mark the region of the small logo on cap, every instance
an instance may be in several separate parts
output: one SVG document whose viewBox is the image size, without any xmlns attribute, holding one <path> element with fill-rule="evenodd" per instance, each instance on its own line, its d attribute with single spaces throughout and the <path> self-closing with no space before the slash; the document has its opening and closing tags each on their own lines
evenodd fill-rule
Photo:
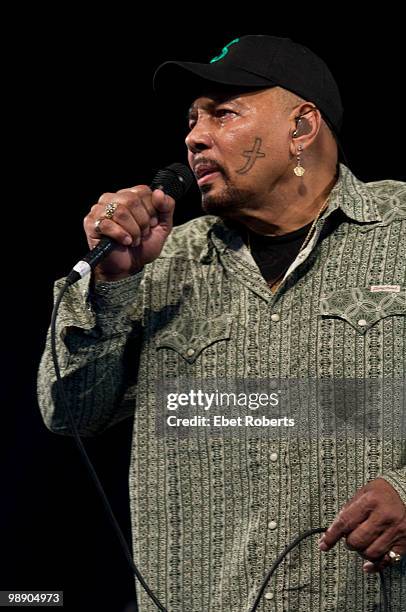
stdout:
<svg viewBox="0 0 406 612">
<path fill-rule="evenodd" d="M 239 42 L 240 38 L 237 38 L 233 40 L 224 47 L 223 48 L 220 55 L 217 56 L 210 60 L 210 63 L 213 63 L 218 61 L 225 57 L 227 54 L 231 45 L 236 43 Z"/>
</svg>

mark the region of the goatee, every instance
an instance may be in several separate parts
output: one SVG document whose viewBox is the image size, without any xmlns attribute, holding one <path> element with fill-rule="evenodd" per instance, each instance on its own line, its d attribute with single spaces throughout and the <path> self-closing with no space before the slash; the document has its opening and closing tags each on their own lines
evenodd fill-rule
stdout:
<svg viewBox="0 0 406 612">
<path fill-rule="evenodd" d="M 209 194 L 212 189 L 210 185 L 201 185 L 202 200 L 201 205 L 204 212 L 222 217 L 235 217 L 241 209 L 251 208 L 253 203 L 253 195 L 250 191 L 241 189 L 228 185 L 218 193 Z"/>
</svg>

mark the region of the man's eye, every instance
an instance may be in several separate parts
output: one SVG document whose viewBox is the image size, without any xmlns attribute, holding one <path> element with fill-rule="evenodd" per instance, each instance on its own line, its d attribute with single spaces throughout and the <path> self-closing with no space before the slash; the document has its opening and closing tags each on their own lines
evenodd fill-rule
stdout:
<svg viewBox="0 0 406 612">
<path fill-rule="evenodd" d="M 234 115 L 236 114 L 234 110 L 229 108 L 218 108 L 213 112 L 212 116 L 216 118 L 220 118 L 221 119 L 230 115 Z M 198 118 L 196 117 L 189 117 L 188 124 L 188 128 L 190 132 L 195 126 L 197 122 Z"/>
<path fill-rule="evenodd" d="M 236 114 L 235 113 L 232 109 L 226 108 L 220 108 L 216 110 L 216 116 L 221 118 L 228 115 L 232 114 Z"/>
</svg>

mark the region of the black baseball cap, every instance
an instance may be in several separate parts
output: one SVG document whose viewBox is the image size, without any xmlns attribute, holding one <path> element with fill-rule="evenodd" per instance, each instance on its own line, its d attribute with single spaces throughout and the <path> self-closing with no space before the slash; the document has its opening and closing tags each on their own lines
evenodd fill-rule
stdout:
<svg viewBox="0 0 406 612">
<path fill-rule="evenodd" d="M 197 92 L 204 82 L 216 85 L 233 86 L 252 89 L 279 86 L 316 105 L 331 130 L 338 136 L 342 125 L 343 107 L 338 87 L 329 69 L 324 61 L 308 48 L 289 39 L 266 35 L 247 35 L 230 41 L 209 63 L 201 63 L 177 61 L 167 61 L 160 65 L 154 74 L 153 85 L 156 92 L 167 92 L 176 93 L 177 89 L 184 95 L 186 86 L 190 91 Z"/>
</svg>

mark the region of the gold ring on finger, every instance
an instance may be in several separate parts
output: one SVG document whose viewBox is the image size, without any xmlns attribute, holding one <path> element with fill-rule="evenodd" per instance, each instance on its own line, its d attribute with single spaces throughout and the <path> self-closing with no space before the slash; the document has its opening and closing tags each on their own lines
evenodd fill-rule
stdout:
<svg viewBox="0 0 406 612">
<path fill-rule="evenodd" d="M 104 216 L 97 218 L 94 224 L 95 231 L 100 234 L 101 234 L 100 224 L 105 218 Z"/>
<path fill-rule="evenodd" d="M 387 553 L 390 559 L 392 564 L 399 564 L 402 560 L 402 556 L 399 554 L 392 550 L 391 550 Z"/>
<path fill-rule="evenodd" d="M 115 202 L 111 202 L 106 205 L 105 210 L 104 216 L 108 219 L 112 219 L 113 216 L 118 204 Z"/>
</svg>

